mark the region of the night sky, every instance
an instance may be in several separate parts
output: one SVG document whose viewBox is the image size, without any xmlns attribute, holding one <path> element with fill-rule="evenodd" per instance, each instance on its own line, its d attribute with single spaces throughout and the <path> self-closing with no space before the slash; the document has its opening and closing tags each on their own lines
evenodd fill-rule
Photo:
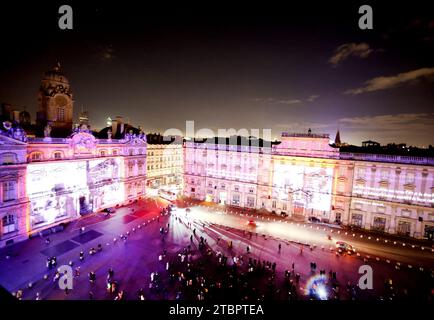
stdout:
<svg viewBox="0 0 434 320">
<path fill-rule="evenodd" d="M 384 144 L 392 142 L 423 146 L 434 143 L 434 10 L 428 7 L 428 1 L 410 1 L 411 7 L 384 1 L 329 1 L 325 4 L 306 1 L 304 6 L 268 2 L 234 4 L 218 2 L 183 2 L 137 6 L 137 2 L 121 1 L 116 3 L 98 2 L 87 4 L 83 1 L 44 2 L 40 4 L 7 4 L 0 3 L 1 50 L 0 71 L 0 101 L 27 108 L 34 121 L 37 104 L 37 94 L 43 72 L 49 70 L 59 61 L 72 86 L 75 102 L 75 116 L 82 109 L 89 111 L 92 128 L 103 128 L 107 117 L 121 115 L 135 126 L 142 125 L 147 132 L 163 132 L 171 127 L 185 131 L 185 120 L 195 120 L 195 128 L 272 129 L 273 137 L 279 137 L 282 131 L 304 132 L 310 127 L 314 132 L 329 133 L 332 139 L 339 127 L 342 141 L 358 145 L 364 140 L 372 139 Z M 74 11 L 74 30 L 58 29 L 58 9 L 61 4 L 70 4 Z M 358 29 L 358 7 L 363 4 L 370 4 L 374 12 L 374 30 Z"/>
</svg>

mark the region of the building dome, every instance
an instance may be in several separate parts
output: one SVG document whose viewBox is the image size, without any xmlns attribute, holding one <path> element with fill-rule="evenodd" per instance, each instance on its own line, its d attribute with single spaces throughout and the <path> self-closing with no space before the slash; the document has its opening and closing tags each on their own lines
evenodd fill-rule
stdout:
<svg viewBox="0 0 434 320">
<path fill-rule="evenodd" d="M 57 93 L 61 93 L 65 94 L 69 96 L 72 94 L 70 89 L 69 80 L 67 79 L 62 71 L 59 62 L 53 69 L 52 69 L 44 73 L 42 81 L 40 90 L 47 96 L 53 96 L 57 94 Z"/>
<path fill-rule="evenodd" d="M 60 66 L 60 63 L 56 63 L 58 64 L 52 69 L 44 73 L 43 81 L 44 80 L 53 81 L 61 83 L 68 84 L 69 86 L 69 82 L 68 80 L 63 73 Z"/>
</svg>

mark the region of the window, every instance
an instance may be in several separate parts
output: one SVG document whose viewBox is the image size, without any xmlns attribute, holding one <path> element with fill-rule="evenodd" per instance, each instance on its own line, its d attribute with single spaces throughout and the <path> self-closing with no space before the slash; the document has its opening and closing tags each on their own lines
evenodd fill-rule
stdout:
<svg viewBox="0 0 434 320">
<path fill-rule="evenodd" d="M 415 180 L 415 173 L 413 172 L 407 172 L 405 180 L 405 184 L 414 184 Z"/>
<path fill-rule="evenodd" d="M 255 198 L 253 197 L 247 197 L 247 199 L 246 203 L 247 207 L 254 207 L 255 205 Z"/>
<path fill-rule="evenodd" d="M 130 156 L 134 155 L 134 150 L 133 149 L 129 149 L 129 154 Z"/>
<path fill-rule="evenodd" d="M 8 214 L 4 216 L 1 221 L 2 221 L 2 234 L 8 234 L 8 233 L 16 231 L 15 215 L 11 214 Z"/>
<path fill-rule="evenodd" d="M 61 107 L 58 107 L 57 110 L 57 121 L 61 121 L 61 122 L 65 121 L 65 109 Z"/>
<path fill-rule="evenodd" d="M 100 152 L 100 156 L 104 157 L 104 155 L 105 157 L 107 153 L 106 150 L 101 150 Z"/>
<path fill-rule="evenodd" d="M 346 167 L 344 166 L 339 166 L 339 176 L 342 177 L 346 175 Z"/>
<path fill-rule="evenodd" d="M 141 155 L 142 155 L 143 151 L 143 150 L 141 147 L 138 151 L 138 154 Z"/>
<path fill-rule="evenodd" d="M 411 228 L 411 223 L 409 222 L 403 221 L 399 221 L 398 225 L 397 232 L 399 235 L 408 236 L 410 236 Z"/>
<path fill-rule="evenodd" d="M 389 170 L 384 170 L 386 169 L 382 170 L 381 171 L 381 181 L 387 181 L 389 177 Z"/>
<path fill-rule="evenodd" d="M 345 192 L 345 183 L 343 182 L 339 182 L 337 187 L 337 191 L 341 193 Z"/>
<path fill-rule="evenodd" d="M 272 202 L 272 208 L 275 209 L 276 207 L 276 202 L 274 199 Z"/>
<path fill-rule="evenodd" d="M 356 174 L 357 178 L 361 179 L 365 178 L 365 168 L 357 168 Z"/>
<path fill-rule="evenodd" d="M 42 154 L 39 152 L 35 152 L 31 154 L 31 160 L 34 161 L 38 161 L 42 160 Z"/>
<path fill-rule="evenodd" d="M 117 149 L 113 149 L 112 154 L 114 155 L 118 155 L 118 150 Z"/>
<path fill-rule="evenodd" d="M 234 191 L 239 192 L 239 186 L 234 186 Z"/>
<path fill-rule="evenodd" d="M 372 229 L 378 231 L 383 231 L 384 233 L 386 224 L 386 219 L 384 218 L 378 217 L 374 217 Z"/>
<path fill-rule="evenodd" d="M 12 153 L 5 153 L 1 155 L 1 159 L 0 163 L 3 164 L 12 164 L 16 162 L 16 154 Z"/>
<path fill-rule="evenodd" d="M 254 189 L 253 188 L 249 188 L 249 193 L 253 194 L 254 193 Z"/>
<path fill-rule="evenodd" d="M 232 204 L 235 205 L 239 205 L 240 203 L 240 195 L 238 194 L 234 194 L 232 200 Z"/>
<path fill-rule="evenodd" d="M 3 201 L 8 201 L 15 200 L 16 198 L 15 181 L 4 181 L 3 184 Z"/>
<path fill-rule="evenodd" d="M 351 220 L 352 225 L 358 227 L 362 227 L 363 225 L 363 215 L 361 214 L 353 214 L 352 217 L 352 222 Z"/>
<path fill-rule="evenodd" d="M 54 158 L 55 160 L 62 159 L 62 153 L 58 151 L 59 152 L 54 152 Z"/>
</svg>

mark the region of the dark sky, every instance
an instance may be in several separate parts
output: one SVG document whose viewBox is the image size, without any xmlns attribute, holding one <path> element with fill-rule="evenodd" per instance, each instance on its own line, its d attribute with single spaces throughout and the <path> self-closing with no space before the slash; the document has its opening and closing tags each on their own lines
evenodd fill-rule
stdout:
<svg viewBox="0 0 434 320">
<path fill-rule="evenodd" d="M 185 130 L 185 120 L 195 120 L 195 128 L 272 129 L 273 136 L 278 137 L 282 131 L 305 131 L 310 127 L 315 132 L 331 133 L 332 139 L 339 127 L 343 141 L 359 145 L 362 140 L 374 139 L 382 143 L 395 142 L 422 146 L 434 143 L 434 12 L 425 1 L 411 1 L 405 6 L 386 1 L 327 1 L 323 5 L 305 0 L 303 6 L 269 2 L 233 4 L 218 2 L 180 2 L 138 6 L 137 1 L 101 2 L 76 1 L 6 4 L 0 3 L 1 48 L 0 73 L 0 101 L 27 108 L 34 118 L 37 102 L 37 93 L 43 72 L 51 68 L 59 61 L 73 88 L 75 115 L 83 108 L 89 112 L 92 128 L 102 128 L 108 116 L 122 115 L 134 125 L 142 125 L 146 131 L 164 131 L 170 128 Z M 358 7 L 363 4 L 371 4 L 374 12 L 374 30 L 358 29 Z M 74 30 L 58 29 L 58 9 L 61 4 L 70 4 L 74 11 Z"/>
</svg>

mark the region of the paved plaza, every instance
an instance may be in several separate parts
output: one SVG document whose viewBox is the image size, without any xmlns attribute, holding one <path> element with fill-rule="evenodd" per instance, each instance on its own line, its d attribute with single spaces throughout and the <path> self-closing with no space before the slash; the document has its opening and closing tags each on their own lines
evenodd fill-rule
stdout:
<svg viewBox="0 0 434 320">
<path fill-rule="evenodd" d="M 163 214 L 162 209 L 169 205 L 167 201 L 157 198 L 139 201 L 118 209 L 110 218 L 99 212 L 71 223 L 64 231 L 49 235 L 50 243 L 45 238 L 36 237 L 0 251 L 0 284 L 10 292 L 22 292 L 22 299 L 92 299 L 99 300 L 120 298 L 116 293 L 123 292 L 122 299 L 138 300 L 141 294 L 144 299 L 178 299 L 182 300 L 233 299 L 259 300 L 274 299 L 284 300 L 305 299 L 407 299 L 430 299 L 433 282 L 432 272 L 433 256 L 432 248 L 426 244 L 418 241 L 402 241 L 320 224 L 303 223 L 271 216 L 261 216 L 245 211 L 198 203 L 179 201 L 170 214 Z M 57 266 L 71 264 L 74 271 L 73 290 L 60 290 L 55 276 L 56 268 L 48 269 L 46 265 L 47 258 L 57 257 Z M 373 267 L 373 290 L 361 290 L 356 286 L 361 275 L 357 272 L 362 264 Z M 357 249 L 356 254 L 348 255 L 337 254 L 335 244 L 339 240 L 352 244 Z M 114 292 L 107 291 L 107 274 L 111 267 L 113 271 Z M 321 295 L 310 289 L 323 285 L 327 294 Z M 89 251 L 99 246 L 103 249 L 90 256 Z M 95 282 L 91 283 L 88 276 L 90 272 L 95 272 Z M 84 261 L 79 261 L 80 252 L 84 252 Z M 255 225 L 249 225 L 249 220 L 254 220 Z"/>
</svg>

